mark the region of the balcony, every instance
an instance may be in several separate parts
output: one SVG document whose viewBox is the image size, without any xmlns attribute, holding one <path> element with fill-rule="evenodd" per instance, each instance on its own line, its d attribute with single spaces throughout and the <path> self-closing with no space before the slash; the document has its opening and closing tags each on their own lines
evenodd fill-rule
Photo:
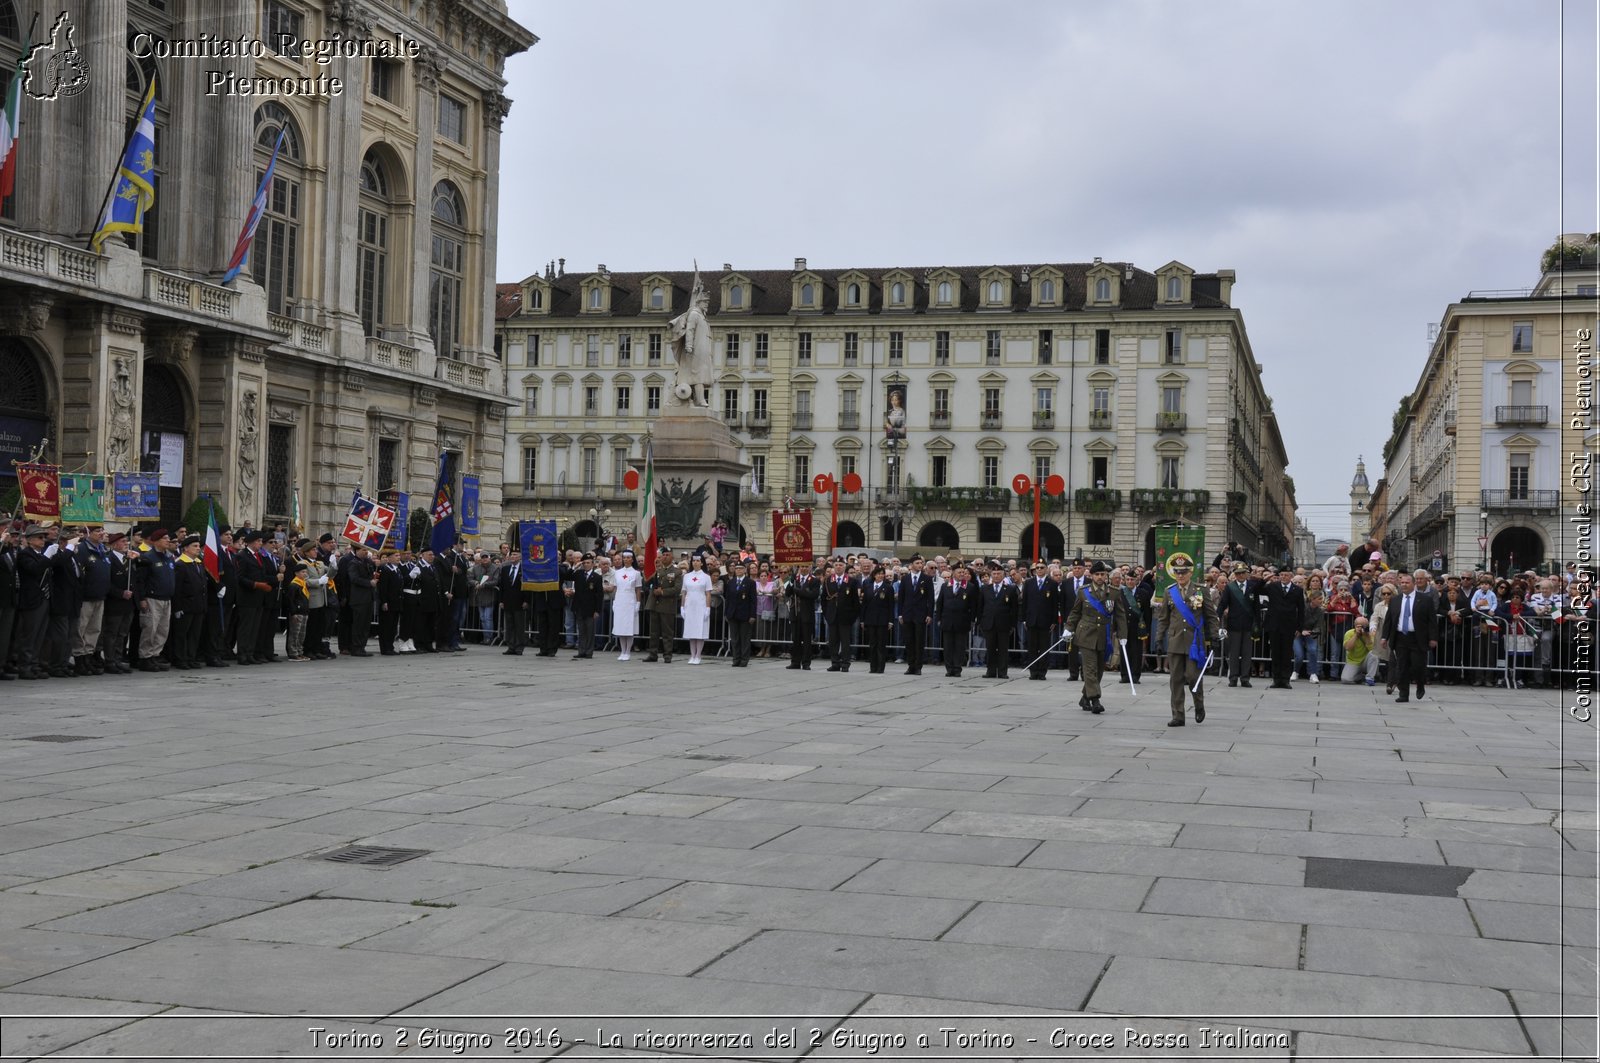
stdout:
<svg viewBox="0 0 1600 1063">
<path fill-rule="evenodd" d="M 296 349 L 320 353 L 328 351 L 331 331 L 325 327 L 291 317 L 269 313 L 268 324 L 272 332 L 281 337 L 281 342 Z M 368 340 L 367 361 L 374 362 L 372 341 Z"/>
<path fill-rule="evenodd" d="M 1249 496 L 1245 492 L 1237 491 L 1228 491 L 1226 498 L 1226 504 L 1228 513 L 1242 515 L 1246 508 Z"/>
<path fill-rule="evenodd" d="M 962 512 L 978 510 L 987 511 L 1008 511 L 1013 493 L 1009 488 L 995 487 L 913 487 L 908 490 L 912 507 L 921 510 L 948 510 Z"/>
<path fill-rule="evenodd" d="M 1033 413 L 1033 427 L 1036 429 L 1053 429 L 1055 424 L 1054 412 L 1045 410 L 1035 410 Z"/>
<path fill-rule="evenodd" d="M 1558 507 L 1560 492 L 1556 490 L 1513 490 L 1485 489 L 1481 492 L 1481 506 L 1487 510 L 1527 512 L 1542 511 L 1553 511 Z"/>
<path fill-rule="evenodd" d="M 1164 514 L 1192 514 L 1205 512 L 1209 508 L 1210 491 L 1202 489 L 1179 489 L 1162 488 L 1158 489 L 1135 489 L 1130 492 L 1130 505 L 1136 512 Z"/>
<path fill-rule="evenodd" d="M 1543 426 L 1548 424 L 1548 405 L 1509 405 L 1511 406 L 1495 406 L 1495 420 L 1499 426 Z"/>
<path fill-rule="evenodd" d="M 930 429 L 949 429 L 951 426 L 951 416 L 949 410 L 935 410 L 929 414 L 929 423 Z"/>
<path fill-rule="evenodd" d="M 909 505 L 909 496 L 904 488 L 894 487 L 881 487 L 874 490 L 874 504 L 881 507 L 894 507 Z"/>
<path fill-rule="evenodd" d="M 1122 491 L 1118 489 L 1098 488 L 1079 488 L 1074 493 L 1073 499 L 1075 508 L 1083 513 L 1113 513 L 1121 509 L 1122 503 Z"/>
<path fill-rule="evenodd" d="M 1187 416 L 1185 412 L 1162 411 L 1157 414 L 1156 425 L 1158 430 L 1164 432 L 1185 432 L 1187 427 Z"/>
<path fill-rule="evenodd" d="M 764 436 L 770 434 L 770 416 L 766 413 L 751 413 L 746 416 L 746 428 L 753 435 Z"/>
<path fill-rule="evenodd" d="M 987 430 L 999 430 L 1002 426 L 1002 418 L 1001 413 L 997 410 L 985 410 L 980 419 L 980 428 Z"/>
<path fill-rule="evenodd" d="M 1090 429 L 1109 430 L 1113 424 L 1113 416 L 1111 410 L 1090 410 L 1088 416 L 1088 425 Z"/>
<path fill-rule="evenodd" d="M 367 337 L 366 342 L 366 359 L 367 363 L 414 373 L 418 367 L 419 349 L 374 337 Z M 283 318 L 303 330 L 317 327 Z M 279 319 L 274 319 L 275 330 Z M 325 338 L 318 342 L 326 343 Z"/>
<path fill-rule="evenodd" d="M 208 316 L 230 320 L 234 318 L 240 294 L 235 290 L 154 269 L 145 269 L 145 297 L 151 301 L 190 310 Z"/>
<path fill-rule="evenodd" d="M 741 500 L 746 502 L 759 503 L 767 501 L 769 491 L 767 485 L 759 485 L 754 487 L 747 486 L 741 487 Z"/>
<path fill-rule="evenodd" d="M 813 414 L 808 410 L 804 411 L 797 411 L 792 416 L 792 426 L 795 430 L 806 431 L 813 429 Z"/>
<path fill-rule="evenodd" d="M 838 430 L 843 431 L 851 431 L 858 430 L 860 426 L 860 416 L 858 412 L 850 411 L 845 412 L 841 412 L 838 417 Z"/>
<path fill-rule="evenodd" d="M 738 430 L 742 425 L 743 421 L 740 412 L 736 409 L 725 409 L 722 416 L 725 424 L 731 429 Z"/>
<path fill-rule="evenodd" d="M 435 375 L 437 379 L 450 383 L 483 391 L 488 387 L 489 379 L 488 371 L 483 367 L 466 362 L 441 356 L 437 360 Z M 584 416 L 594 416 L 597 414 L 586 412 Z"/>
<path fill-rule="evenodd" d="M 1457 430 L 1456 424 L 1457 420 L 1457 415 L 1455 410 L 1446 410 L 1443 415 L 1443 431 L 1445 435 L 1454 436 Z"/>
<path fill-rule="evenodd" d="M 1451 492 L 1443 492 L 1419 512 L 1416 518 L 1411 521 L 1405 536 L 1412 539 L 1419 538 L 1421 534 L 1454 514 L 1453 498 Z"/>
</svg>

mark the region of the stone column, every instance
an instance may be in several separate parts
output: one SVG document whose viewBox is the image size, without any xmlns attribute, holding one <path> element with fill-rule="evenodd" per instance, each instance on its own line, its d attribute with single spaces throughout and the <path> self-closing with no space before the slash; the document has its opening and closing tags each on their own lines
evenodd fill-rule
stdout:
<svg viewBox="0 0 1600 1063">
<path fill-rule="evenodd" d="M 320 292 L 322 309 L 334 334 L 333 349 L 347 360 L 365 362 L 365 337 L 356 308 L 357 270 L 355 266 L 360 167 L 362 159 L 362 108 L 371 60 L 339 58 L 326 68 L 330 76 L 339 76 L 343 82 L 343 92 L 326 100 L 327 164 L 325 191 L 327 213 L 321 234 Z M 330 32 L 335 30 L 352 40 L 371 38 L 373 30 L 372 16 L 354 4 L 333 5 Z"/>
<path fill-rule="evenodd" d="M 75 99 L 81 125 L 75 130 L 71 120 L 51 122 L 57 134 L 51 155 L 57 166 L 70 159 L 68 168 L 80 174 L 79 181 L 62 181 L 63 174 L 57 173 L 57 187 L 79 186 L 76 225 L 63 210 L 61 235 L 85 239 L 96 229 L 105 196 L 125 143 L 128 112 L 126 78 L 128 20 L 126 0 L 79 0 L 66 8 L 79 37 L 80 54 L 88 64 L 88 87 Z M 42 17 L 40 31 L 45 34 L 51 28 Z M 50 106 L 68 106 L 63 100 L 51 101 Z"/>
<path fill-rule="evenodd" d="M 495 321 L 496 275 L 501 128 L 513 102 L 498 90 L 492 90 L 482 95 L 481 112 L 483 118 L 484 148 L 481 164 L 486 175 L 482 229 L 482 256 L 479 268 L 480 286 L 479 328 L 473 346 L 485 352 L 492 352 Z"/>
<path fill-rule="evenodd" d="M 216 219 L 209 254 L 217 270 L 225 269 L 249 211 L 255 190 L 256 177 L 253 116 L 256 102 L 252 97 L 230 94 L 202 98 L 204 106 L 212 111 L 214 143 L 229 164 L 201 169 L 215 169 L 214 187 L 215 205 L 212 214 Z M 207 10 L 207 18 L 216 21 L 218 36 L 228 39 L 251 36 L 257 31 L 252 18 L 254 4 L 221 4 Z M 241 78 L 253 77 L 257 63 L 252 55 L 227 60 L 227 69 L 236 71 Z"/>
<path fill-rule="evenodd" d="M 411 342 L 422 349 L 423 354 L 419 361 L 419 374 L 432 378 L 436 354 L 429 332 L 429 272 L 431 253 L 432 192 L 435 182 L 433 171 L 433 143 L 437 122 L 437 95 L 439 82 L 445 63 L 443 52 L 425 45 L 412 65 L 415 76 L 415 128 L 420 132 L 412 163 L 415 178 L 414 197 L 416 205 L 415 226 L 412 243 L 412 286 L 409 327 L 413 337 Z"/>
</svg>

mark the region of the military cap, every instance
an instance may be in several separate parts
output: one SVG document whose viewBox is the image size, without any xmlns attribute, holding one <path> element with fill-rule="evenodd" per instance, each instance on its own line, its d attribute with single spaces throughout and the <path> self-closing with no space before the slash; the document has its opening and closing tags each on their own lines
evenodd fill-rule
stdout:
<svg viewBox="0 0 1600 1063">
<path fill-rule="evenodd" d="M 318 540 L 319 543 L 328 543 L 334 541 L 335 537 L 330 531 L 320 536 Z"/>
<path fill-rule="evenodd" d="M 300 538 L 295 544 L 297 548 L 304 548 L 312 545 L 312 541 L 308 538 Z"/>
<path fill-rule="evenodd" d="M 1248 565 L 1243 562 L 1235 562 L 1232 569 L 1233 573 L 1238 573 L 1243 572 L 1248 573 L 1250 569 Z"/>
<path fill-rule="evenodd" d="M 180 548 L 186 548 L 191 545 L 199 545 L 202 541 L 201 536 L 192 534 L 184 538 L 180 544 Z"/>
<path fill-rule="evenodd" d="M 168 538 L 170 533 L 164 528 L 158 528 L 150 532 L 146 537 L 147 541 L 152 542 L 158 541 L 164 538 Z"/>
<path fill-rule="evenodd" d="M 1090 568 L 1091 574 L 1106 573 L 1110 573 L 1110 567 L 1103 561 L 1095 560 Z"/>
<path fill-rule="evenodd" d="M 39 537 L 48 535 L 48 531 L 45 527 L 38 525 L 31 525 L 25 530 L 24 535 L 25 538 Z"/>
<path fill-rule="evenodd" d="M 241 541 L 246 544 L 264 540 L 264 533 L 259 529 L 248 529 L 242 533 Z"/>
<path fill-rule="evenodd" d="M 1170 568 L 1173 573 L 1187 572 L 1191 572 L 1194 564 L 1186 559 L 1181 558 L 1171 563 Z"/>
<path fill-rule="evenodd" d="M 230 534 L 234 530 L 228 525 L 224 524 L 219 526 L 217 530 L 218 535 Z"/>
<path fill-rule="evenodd" d="M 118 531 L 109 533 L 106 538 L 106 544 L 112 544 L 127 539 L 127 533 Z"/>
</svg>

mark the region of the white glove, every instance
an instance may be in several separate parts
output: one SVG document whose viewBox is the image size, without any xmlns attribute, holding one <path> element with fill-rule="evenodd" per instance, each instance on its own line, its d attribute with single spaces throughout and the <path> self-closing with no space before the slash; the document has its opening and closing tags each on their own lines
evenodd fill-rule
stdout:
<svg viewBox="0 0 1600 1063">
<path fill-rule="evenodd" d="M 43 556 L 47 558 L 52 558 L 58 551 L 60 545 L 52 543 L 43 551 Z"/>
<path fill-rule="evenodd" d="M 217 594 L 217 598 L 220 600 L 224 598 L 227 592 L 227 588 L 224 586 L 218 588 Z"/>
</svg>

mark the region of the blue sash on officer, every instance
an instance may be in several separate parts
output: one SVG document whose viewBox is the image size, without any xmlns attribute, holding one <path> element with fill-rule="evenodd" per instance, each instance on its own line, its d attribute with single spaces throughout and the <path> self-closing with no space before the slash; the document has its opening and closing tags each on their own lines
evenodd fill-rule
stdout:
<svg viewBox="0 0 1600 1063">
<path fill-rule="evenodd" d="M 1086 587 L 1083 592 L 1084 597 L 1103 618 L 1106 647 L 1104 652 L 1108 661 L 1114 654 L 1114 643 L 1112 631 L 1112 618 L 1103 604 L 1095 598 Z"/>
<path fill-rule="evenodd" d="M 1203 669 L 1205 665 L 1205 656 L 1200 649 L 1205 634 L 1203 627 L 1178 591 L 1178 584 L 1169 584 L 1168 593 L 1169 601 L 1174 605 L 1193 631 L 1193 639 L 1187 655 Z"/>
</svg>

